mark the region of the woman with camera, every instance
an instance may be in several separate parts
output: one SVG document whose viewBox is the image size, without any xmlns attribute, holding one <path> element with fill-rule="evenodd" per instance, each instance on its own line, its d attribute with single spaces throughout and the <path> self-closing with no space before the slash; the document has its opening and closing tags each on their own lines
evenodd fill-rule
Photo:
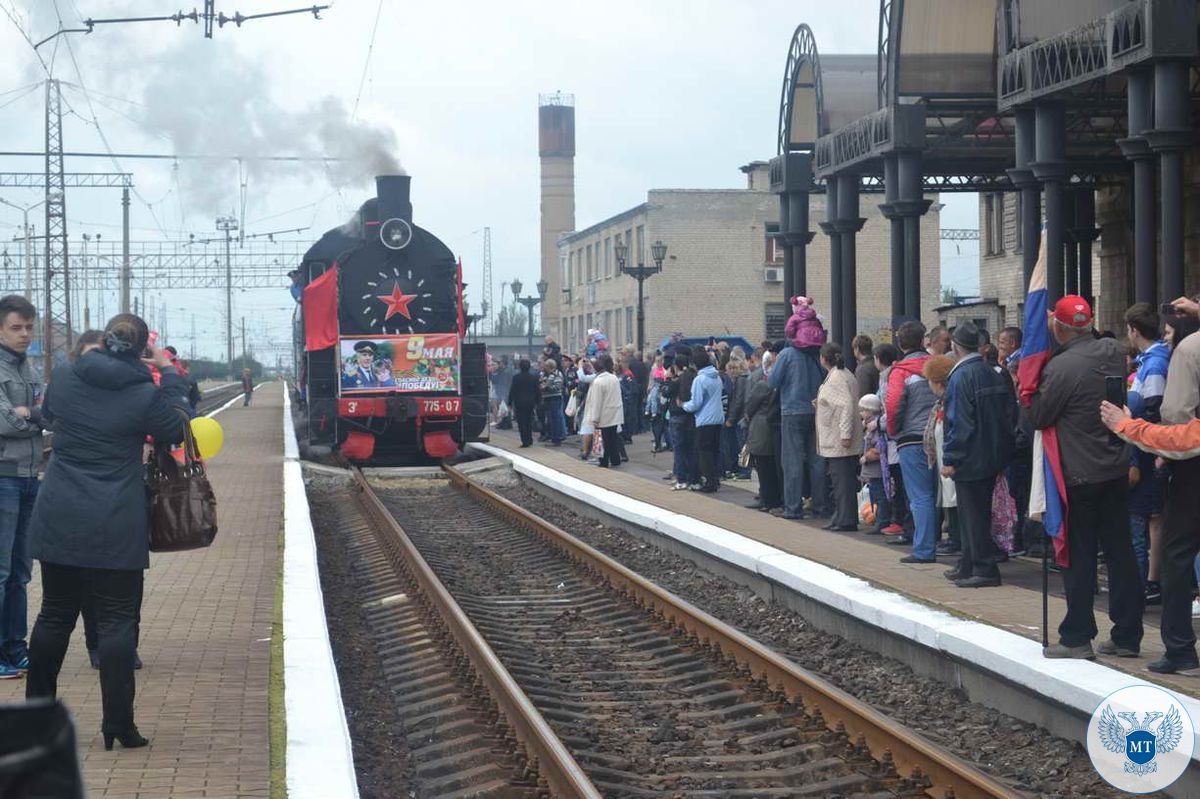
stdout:
<svg viewBox="0 0 1200 799">
<path fill-rule="evenodd" d="M 103 346 L 54 371 L 44 399 L 42 414 L 54 431 L 53 449 L 32 516 L 31 553 L 41 563 L 42 605 L 31 636 L 27 697 L 55 697 L 59 673 L 77 617 L 85 603 L 91 604 L 96 617 L 103 712 L 102 732 L 107 750 L 117 739 L 126 749 L 145 746 L 149 741 L 138 733 L 133 714 L 136 631 L 144 571 L 149 565 L 149 520 L 142 450 L 148 435 L 161 445 L 181 442 L 189 416 L 187 401 L 188 386 L 164 350 L 148 345 L 149 333 L 146 323 L 134 314 L 120 314 L 106 325 Z M 159 369 L 162 385 L 156 388 L 148 365 Z"/>
</svg>

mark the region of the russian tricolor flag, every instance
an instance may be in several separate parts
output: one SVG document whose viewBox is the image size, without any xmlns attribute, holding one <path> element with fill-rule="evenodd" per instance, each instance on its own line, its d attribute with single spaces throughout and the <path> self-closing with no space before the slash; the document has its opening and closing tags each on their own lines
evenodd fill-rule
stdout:
<svg viewBox="0 0 1200 799">
<path fill-rule="evenodd" d="M 1035 431 L 1033 446 L 1033 461 L 1028 517 L 1042 522 L 1047 535 L 1053 538 L 1056 564 L 1064 568 L 1069 567 L 1068 534 L 1068 505 L 1056 427 Z M 1043 235 L 1038 259 L 1030 280 L 1024 311 L 1024 326 L 1021 359 L 1018 366 L 1020 401 L 1027 407 L 1038 388 L 1042 371 L 1051 356 L 1053 341 L 1049 330 L 1045 236 Z"/>
</svg>

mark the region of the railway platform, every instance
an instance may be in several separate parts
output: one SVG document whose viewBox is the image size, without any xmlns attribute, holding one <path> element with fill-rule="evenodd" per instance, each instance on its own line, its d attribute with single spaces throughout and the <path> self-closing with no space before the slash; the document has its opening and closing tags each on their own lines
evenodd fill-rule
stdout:
<svg viewBox="0 0 1200 799">
<path fill-rule="evenodd" d="M 673 491 L 662 478 L 671 467 L 670 453 L 650 454 L 648 436 L 638 436 L 628 450 L 632 460 L 616 471 L 580 461 L 577 443 L 519 449 L 516 434 L 496 430 L 489 445 L 475 445 L 477 450 L 506 458 L 526 478 L 632 524 L 651 529 L 715 563 L 727 565 L 747 576 L 746 582 L 782 586 L 826 607 L 882 632 L 885 646 L 896 652 L 896 639 L 907 639 L 934 656 L 929 662 L 977 669 L 1036 699 L 1031 711 L 1053 729 L 1055 707 L 1076 717 L 1056 731 L 1073 738 L 1083 729 L 1078 724 L 1110 691 L 1135 682 L 1157 683 L 1182 695 L 1191 708 L 1200 708 L 1200 679 L 1150 674 L 1144 664 L 1162 653 L 1156 610 L 1148 611 L 1141 655 L 1138 659 L 1100 658 L 1096 661 L 1050 661 L 1041 657 L 1041 560 L 1016 558 L 1001 566 L 1004 584 L 996 589 L 961 590 L 941 577 L 954 560 L 928 565 L 899 564 L 906 548 L 886 545 L 878 535 L 827 532 L 815 524 L 786 520 L 744 508 L 757 488 L 753 482 L 726 482 L 715 496 Z M 1065 611 L 1060 578 L 1052 573 L 1049 606 L 1051 641 Z M 1103 636 L 1108 627 L 1105 593 L 1097 597 L 1097 622 Z M 968 690 L 973 677 L 950 676 Z"/>
<path fill-rule="evenodd" d="M 251 405 L 243 408 L 240 394 L 217 412 L 226 436 L 223 450 L 208 466 L 218 505 L 219 535 L 209 549 L 153 555 L 146 577 L 138 651 L 145 667 L 137 673 L 136 721 L 151 743 L 142 749 L 104 751 L 100 730 L 101 706 L 98 672 L 91 670 L 79 622 L 59 679 L 60 696 L 75 718 L 80 762 L 89 798 L 129 797 L 269 797 L 283 778 L 283 696 L 279 662 L 273 678 L 273 637 L 278 635 L 277 589 L 281 568 L 280 537 L 285 513 L 285 433 L 283 385 L 268 382 L 257 388 Z M 24 696 L 25 680 L 0 681 L 0 702 L 20 701 Z M 37 564 L 29 593 L 30 627 L 41 603 Z"/>
</svg>

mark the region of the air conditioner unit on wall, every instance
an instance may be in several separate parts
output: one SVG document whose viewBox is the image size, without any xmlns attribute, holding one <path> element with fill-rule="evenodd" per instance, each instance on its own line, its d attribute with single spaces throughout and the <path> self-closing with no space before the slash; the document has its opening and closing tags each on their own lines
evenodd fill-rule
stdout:
<svg viewBox="0 0 1200 799">
<path fill-rule="evenodd" d="M 764 269 L 764 276 L 763 278 L 765 283 L 780 283 L 783 279 L 783 272 L 782 268 L 774 267 L 768 267 Z"/>
</svg>

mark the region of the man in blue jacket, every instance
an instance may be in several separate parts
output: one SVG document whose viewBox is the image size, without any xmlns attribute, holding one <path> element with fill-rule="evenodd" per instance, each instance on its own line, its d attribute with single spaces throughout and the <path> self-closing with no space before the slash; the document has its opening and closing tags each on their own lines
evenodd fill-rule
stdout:
<svg viewBox="0 0 1200 799">
<path fill-rule="evenodd" d="M 683 405 L 683 410 L 695 414 L 696 437 L 702 485 L 700 491 L 713 494 L 720 487 L 718 461 L 721 431 L 725 421 L 722 403 L 722 382 L 709 354 L 703 346 L 693 346 L 692 358 L 699 370 L 691 386 L 691 396 Z"/>
<path fill-rule="evenodd" d="M 1010 463 L 1014 446 L 1015 415 L 1008 388 L 1003 378 L 979 355 L 980 335 L 977 326 L 968 320 L 959 324 L 953 332 L 952 345 L 957 362 L 950 373 L 944 398 L 944 453 L 942 475 L 953 479 L 956 494 L 962 553 L 958 566 L 945 575 L 961 588 L 999 586 L 998 550 L 991 537 L 992 496 L 997 477 Z"/>
<path fill-rule="evenodd" d="M 768 385 L 779 392 L 782 422 L 781 435 L 781 450 L 784 484 L 784 519 L 803 519 L 803 474 L 807 468 L 810 477 L 813 517 L 821 517 L 830 515 L 828 492 L 826 488 L 824 459 L 817 454 L 816 439 L 815 408 L 813 403 L 824 377 L 818 358 L 817 348 L 799 348 L 789 345 L 782 349 L 768 378 Z"/>
<path fill-rule="evenodd" d="M 1131 446 L 1130 451 L 1130 475 L 1129 508 L 1133 544 L 1146 596 L 1146 605 L 1160 604 L 1162 595 L 1159 579 L 1159 563 L 1150 559 L 1161 542 L 1162 516 L 1166 482 L 1155 467 L 1156 456 Z M 1139 351 L 1135 360 L 1136 373 L 1128 392 L 1127 403 L 1133 418 L 1161 424 L 1161 407 L 1166 386 L 1170 353 L 1169 347 L 1160 336 L 1161 322 L 1159 315 L 1147 302 L 1133 304 L 1125 313 L 1129 343 Z"/>
</svg>

